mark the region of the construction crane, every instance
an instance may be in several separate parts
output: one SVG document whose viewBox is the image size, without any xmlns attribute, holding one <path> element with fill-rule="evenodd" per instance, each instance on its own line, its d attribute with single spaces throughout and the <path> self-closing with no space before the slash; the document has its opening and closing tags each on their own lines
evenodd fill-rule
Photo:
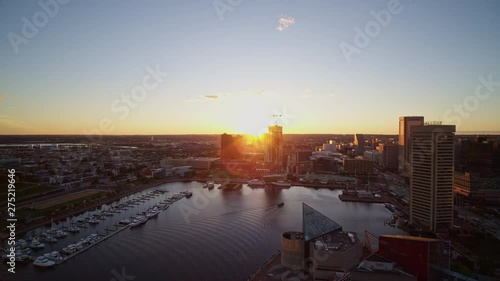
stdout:
<svg viewBox="0 0 500 281">
<path fill-rule="evenodd" d="M 274 125 L 277 125 L 277 118 L 275 117 L 282 117 L 282 114 L 274 114 L 272 115 L 274 119 Z"/>
</svg>

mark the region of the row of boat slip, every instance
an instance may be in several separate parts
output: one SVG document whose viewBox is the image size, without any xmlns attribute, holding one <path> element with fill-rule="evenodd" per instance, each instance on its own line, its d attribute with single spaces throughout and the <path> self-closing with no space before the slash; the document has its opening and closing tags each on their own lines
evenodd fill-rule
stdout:
<svg viewBox="0 0 500 281">
<path fill-rule="evenodd" d="M 136 217 L 131 217 L 131 220 L 127 219 L 122 220 L 118 223 L 121 225 L 130 225 L 131 227 L 135 227 L 146 223 L 150 219 L 156 217 L 162 211 L 167 209 L 173 203 L 185 197 L 188 198 L 192 196 L 192 192 L 188 191 L 182 191 L 166 199 L 162 202 L 154 205 L 154 206 L 143 212 L 136 215 Z"/>
<path fill-rule="evenodd" d="M 98 224 L 100 220 L 104 220 L 104 217 L 110 217 L 117 213 L 128 210 L 129 207 L 140 205 L 140 204 L 158 196 L 169 191 L 166 190 L 154 190 L 142 195 L 138 197 L 119 204 L 115 204 L 109 207 L 108 210 L 98 210 L 90 214 L 85 217 L 81 217 L 76 220 L 77 227 L 83 227 L 87 224 Z M 73 228 L 71 232 L 78 232 L 78 228 Z"/>
<path fill-rule="evenodd" d="M 27 240 L 21 239 L 17 241 L 15 256 L 16 261 L 21 262 L 29 262 L 34 260 L 34 266 L 49 267 L 65 261 L 80 252 L 99 242 L 102 238 L 97 234 L 92 234 L 82 239 L 78 242 L 62 248 L 61 252 L 55 251 L 41 255 L 35 259 L 30 254 L 32 249 L 37 250 L 43 249 L 46 245 L 41 242 L 50 243 L 56 243 L 58 238 L 67 237 L 67 232 L 74 233 L 80 232 L 80 227 L 86 227 L 87 224 L 94 224 L 99 223 L 99 220 L 104 220 L 104 217 L 109 217 L 124 210 L 127 210 L 126 203 L 111 205 L 107 210 L 97 210 L 88 214 L 86 217 L 81 217 L 76 220 L 76 224 L 72 223 L 69 227 L 63 227 L 60 229 L 50 229 L 37 236 L 28 237 Z M 145 223 L 147 219 L 157 216 L 160 211 L 167 209 L 169 204 L 164 203 L 156 205 L 144 214 L 145 220 L 141 220 L 141 223 Z M 166 190 L 154 190 L 133 200 L 141 200 L 145 198 L 153 198 L 167 192 Z M 182 192 L 171 197 L 176 198 L 190 197 L 192 194 Z M 7 253 L 7 248 L 5 254 L 1 256 L 8 261 Z M 115 233 L 124 229 L 124 228 L 117 230 Z"/>
<path fill-rule="evenodd" d="M 96 234 L 92 234 L 84 238 L 75 244 L 68 245 L 62 249 L 62 254 L 57 251 L 53 251 L 49 253 L 46 253 L 40 256 L 35 259 L 29 255 L 31 251 L 28 247 L 23 249 L 17 248 L 15 254 L 15 258 L 16 262 L 29 262 L 34 259 L 34 266 L 47 267 L 54 266 L 55 264 L 60 263 L 66 260 L 71 255 L 87 246 L 97 242 L 100 238 L 100 236 Z M 8 252 L 1 256 L 6 261 L 10 260 L 8 256 L 7 257 Z M 17 242 L 20 242 L 20 246 L 21 248 L 26 241 L 21 239 Z M 32 242 L 32 244 L 40 245 L 38 241 L 34 239 Z"/>
</svg>

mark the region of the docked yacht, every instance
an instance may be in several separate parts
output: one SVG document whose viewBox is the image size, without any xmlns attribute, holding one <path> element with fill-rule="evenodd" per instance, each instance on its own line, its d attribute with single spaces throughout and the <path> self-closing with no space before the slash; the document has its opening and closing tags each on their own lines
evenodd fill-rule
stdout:
<svg viewBox="0 0 500 281">
<path fill-rule="evenodd" d="M 186 198 L 190 198 L 193 194 L 193 192 L 189 191 L 181 191 L 180 193 L 186 197 Z"/>
<path fill-rule="evenodd" d="M 67 230 L 67 231 L 72 233 L 76 233 L 80 231 L 80 228 L 76 226 L 70 226 Z"/>
<path fill-rule="evenodd" d="M 45 267 L 50 267 L 55 265 L 55 262 L 50 260 L 45 256 L 39 256 L 34 262 L 33 264 L 36 266 Z"/>
<path fill-rule="evenodd" d="M 40 242 L 36 239 L 33 239 L 30 244 L 30 248 L 35 249 L 41 249 L 45 247 L 45 244 L 44 244 Z"/>
<path fill-rule="evenodd" d="M 272 182 L 272 185 L 276 187 L 290 187 L 291 185 L 291 183 L 287 181 L 275 181 L 277 182 Z"/>
<path fill-rule="evenodd" d="M 91 219 L 87 222 L 90 224 L 98 224 L 99 222 L 99 220 L 94 218 L 92 219 Z"/>
<path fill-rule="evenodd" d="M 203 187 L 204 188 L 210 188 L 208 189 L 214 188 L 215 184 L 214 181 L 207 181 Z"/>
<path fill-rule="evenodd" d="M 70 255 L 78 251 L 83 248 L 83 246 L 79 244 L 71 244 L 66 247 L 62 248 L 62 252 L 66 254 Z"/>
<path fill-rule="evenodd" d="M 118 224 L 123 225 L 127 225 L 131 223 L 132 222 L 128 219 L 122 219 L 124 220 L 120 220 Z"/>
<path fill-rule="evenodd" d="M 30 258 L 28 254 L 27 254 L 23 251 L 19 249 L 18 248 L 15 252 L 15 261 L 18 262 L 26 262 L 30 260 Z M 10 249 L 6 251 L 5 252 L 2 256 L 2 259 L 7 262 L 10 261 L 10 257 L 8 256 L 10 253 Z"/>
<path fill-rule="evenodd" d="M 48 258 L 50 260 L 56 262 L 60 262 L 65 260 L 65 259 L 58 251 L 54 251 L 49 253 L 44 254 L 44 256 Z"/>
<path fill-rule="evenodd" d="M 251 187 L 262 187 L 266 185 L 265 181 L 264 180 L 252 179 L 247 182 L 247 185 Z"/>
<path fill-rule="evenodd" d="M 159 214 L 160 210 L 159 210 L 155 208 L 155 209 L 150 210 L 146 215 L 147 218 L 151 218 L 155 217 Z"/>
<path fill-rule="evenodd" d="M 146 223 L 148 219 L 146 216 L 138 216 L 130 223 L 131 227 L 138 226 L 138 225 Z"/>
</svg>

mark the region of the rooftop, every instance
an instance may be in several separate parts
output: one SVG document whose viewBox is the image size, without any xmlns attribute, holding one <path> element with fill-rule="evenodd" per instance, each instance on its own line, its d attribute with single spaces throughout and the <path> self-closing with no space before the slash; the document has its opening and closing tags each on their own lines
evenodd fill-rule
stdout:
<svg viewBox="0 0 500 281">
<path fill-rule="evenodd" d="M 314 246 L 316 250 L 327 251 L 343 251 L 354 246 L 359 243 L 359 239 L 354 234 L 338 230 L 331 232 L 322 236 L 314 240 Z"/>
<path fill-rule="evenodd" d="M 431 238 L 420 237 L 403 235 L 382 235 L 379 237 L 384 237 L 401 239 L 408 240 L 419 241 L 428 242 L 432 242 L 439 241 L 439 240 Z"/>
<path fill-rule="evenodd" d="M 319 212 L 311 207 L 304 203 L 303 204 L 303 227 L 304 239 L 306 242 L 319 237 L 336 230 L 341 230 L 342 226 Z"/>
</svg>

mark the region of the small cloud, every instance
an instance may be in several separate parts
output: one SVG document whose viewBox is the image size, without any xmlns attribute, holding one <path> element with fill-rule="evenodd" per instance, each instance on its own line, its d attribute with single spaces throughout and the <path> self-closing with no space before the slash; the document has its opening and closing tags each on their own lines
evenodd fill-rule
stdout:
<svg viewBox="0 0 500 281">
<path fill-rule="evenodd" d="M 295 23 L 295 19 L 289 16 L 282 16 L 279 20 L 279 24 L 276 29 L 281 32 L 282 31 L 283 31 L 291 25 Z"/>
<path fill-rule="evenodd" d="M 217 95 L 205 95 L 204 97 L 208 99 L 217 99 L 220 97 Z"/>
</svg>

